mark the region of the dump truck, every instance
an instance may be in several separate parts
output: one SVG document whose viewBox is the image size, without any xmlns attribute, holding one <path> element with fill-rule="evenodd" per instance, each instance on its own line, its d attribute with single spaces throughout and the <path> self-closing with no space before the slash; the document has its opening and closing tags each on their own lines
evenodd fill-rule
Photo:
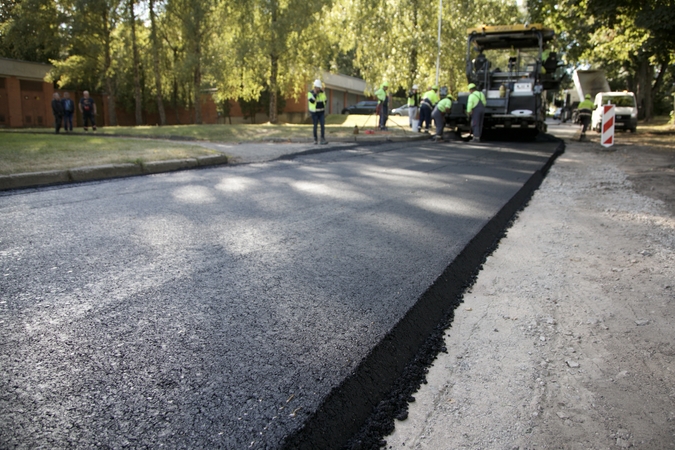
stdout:
<svg viewBox="0 0 675 450">
<path fill-rule="evenodd" d="M 483 130 L 501 130 L 518 129 L 520 135 L 535 137 L 537 133 L 546 131 L 546 91 L 559 89 L 564 70 L 555 52 L 549 50 L 550 44 L 556 35 L 553 30 L 545 28 L 540 24 L 516 24 L 518 25 L 484 26 L 467 30 L 466 76 L 468 83 L 474 83 L 487 97 Z M 470 121 L 466 114 L 466 108 L 469 92 L 460 92 L 450 111 L 446 116 L 446 127 L 460 134 L 470 132 Z"/>
<path fill-rule="evenodd" d="M 610 87 L 606 78 L 604 70 L 577 70 L 573 73 L 574 89 L 567 92 L 565 97 L 564 116 L 567 119 L 571 119 L 573 123 L 579 123 L 577 107 L 579 102 L 583 100 L 588 93 L 593 100 L 599 92 L 610 92 Z"/>
</svg>

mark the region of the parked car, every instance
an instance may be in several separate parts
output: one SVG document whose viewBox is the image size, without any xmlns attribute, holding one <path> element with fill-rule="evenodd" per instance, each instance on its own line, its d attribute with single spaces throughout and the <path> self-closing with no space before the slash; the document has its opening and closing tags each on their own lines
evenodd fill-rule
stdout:
<svg viewBox="0 0 675 450">
<path fill-rule="evenodd" d="M 397 108 L 394 108 L 390 113 L 390 115 L 395 116 L 409 116 L 408 109 L 409 108 L 407 104 L 405 104 Z"/>
<path fill-rule="evenodd" d="M 378 101 L 362 101 L 355 104 L 347 107 L 342 110 L 342 114 L 368 114 L 366 115 L 374 114 L 377 107 Z"/>
</svg>

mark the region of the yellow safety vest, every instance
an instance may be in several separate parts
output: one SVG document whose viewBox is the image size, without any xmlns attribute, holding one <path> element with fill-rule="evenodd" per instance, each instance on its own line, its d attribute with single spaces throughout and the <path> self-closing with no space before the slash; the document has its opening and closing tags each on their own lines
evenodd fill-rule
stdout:
<svg viewBox="0 0 675 450">
<path fill-rule="evenodd" d="M 316 94 L 312 91 L 308 92 L 309 112 L 319 112 L 324 111 L 327 103 L 327 99 L 326 95 L 323 91 Z"/>
</svg>

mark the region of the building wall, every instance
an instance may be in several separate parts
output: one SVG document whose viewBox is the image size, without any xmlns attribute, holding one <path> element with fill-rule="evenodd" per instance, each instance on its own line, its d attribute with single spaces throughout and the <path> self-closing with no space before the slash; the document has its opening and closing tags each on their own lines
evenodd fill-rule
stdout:
<svg viewBox="0 0 675 450">
<path fill-rule="evenodd" d="M 21 79 L 15 76 L 0 76 L 0 127 L 54 127 L 54 119 L 51 108 L 51 100 L 54 92 L 58 92 L 62 99 L 66 90 L 55 90 L 51 83 L 27 79 Z M 203 94 L 202 99 L 202 120 L 203 124 L 232 123 L 251 123 L 251 119 L 244 119 L 241 107 L 235 100 L 230 103 L 230 117 L 222 117 L 210 94 Z M 309 119 L 307 93 L 303 92 L 297 99 L 291 98 L 286 99 L 285 107 L 279 118 L 280 122 L 295 123 L 306 123 Z M 326 93 L 328 98 L 327 113 L 339 115 L 344 107 L 356 103 L 366 97 L 327 86 Z M 192 124 L 194 120 L 194 108 L 172 108 L 169 102 L 165 102 L 167 125 Z M 110 121 L 106 95 L 91 94 L 97 105 L 97 126 L 110 126 Z M 116 107 L 118 126 L 135 126 L 135 112 Z M 76 106 L 73 122 L 74 127 L 80 126 L 83 122 L 78 106 L 83 92 L 67 91 Z M 143 116 L 144 125 L 159 125 L 159 115 L 156 111 L 144 111 Z M 256 115 L 254 123 L 264 123 L 270 119 L 264 111 Z"/>
<path fill-rule="evenodd" d="M 7 93 L 6 85 L 6 81 L 5 77 L 0 77 L 0 127 L 9 126 L 9 101 Z"/>
</svg>

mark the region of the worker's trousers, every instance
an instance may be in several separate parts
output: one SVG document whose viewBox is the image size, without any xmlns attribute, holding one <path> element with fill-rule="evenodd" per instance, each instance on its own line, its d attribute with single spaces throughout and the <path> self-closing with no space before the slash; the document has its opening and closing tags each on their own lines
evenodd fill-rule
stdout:
<svg viewBox="0 0 675 450">
<path fill-rule="evenodd" d="M 435 125 L 436 131 L 435 135 L 441 139 L 443 135 L 443 130 L 445 122 L 445 118 L 444 113 L 439 110 L 438 107 L 434 107 L 431 115 L 434 121 Z"/>
<path fill-rule="evenodd" d="M 481 137 L 484 119 L 485 107 L 480 100 L 471 112 L 471 127 L 473 136 L 478 139 Z"/>
<path fill-rule="evenodd" d="M 388 117 L 388 107 L 381 103 L 381 107 L 379 121 L 379 126 L 380 130 L 385 130 L 386 128 L 386 124 Z"/>
<path fill-rule="evenodd" d="M 426 103 L 422 103 L 420 107 L 420 120 L 419 124 L 420 130 L 421 130 L 423 122 L 426 122 L 426 127 L 424 128 L 428 131 L 430 127 L 431 121 L 431 119 L 432 109 L 430 105 Z"/>
<path fill-rule="evenodd" d="M 324 110 L 320 110 L 322 111 L 317 111 L 311 112 L 311 115 L 313 123 L 313 133 L 314 141 L 316 142 L 318 141 L 317 134 L 317 126 L 320 125 L 321 140 L 325 140 L 325 114 Z"/>
</svg>

